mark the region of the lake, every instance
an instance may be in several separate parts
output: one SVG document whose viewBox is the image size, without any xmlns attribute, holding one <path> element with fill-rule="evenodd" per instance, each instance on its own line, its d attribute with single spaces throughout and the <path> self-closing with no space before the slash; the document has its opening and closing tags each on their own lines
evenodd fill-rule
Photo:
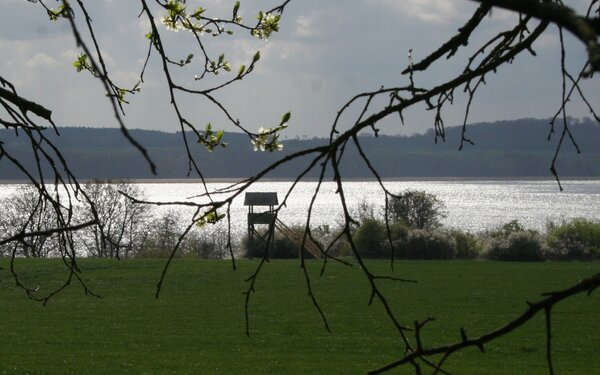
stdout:
<svg viewBox="0 0 600 375">
<path fill-rule="evenodd" d="M 579 218 L 600 219 L 600 180 L 562 180 L 564 191 L 560 191 L 555 180 L 475 180 L 471 181 L 457 180 L 439 180 L 437 181 L 385 181 L 385 185 L 391 192 L 399 192 L 408 189 L 418 189 L 434 194 L 445 204 L 447 215 L 443 222 L 445 226 L 476 232 L 496 227 L 512 220 L 518 220 L 526 227 L 539 230 L 544 230 L 548 221 L 559 221 Z M 341 204 L 334 182 L 326 182 L 321 187 L 315 205 L 311 222 L 315 225 L 334 225 L 341 222 Z M 317 184 L 313 182 L 300 182 L 295 188 L 280 212 L 279 218 L 287 224 L 305 224 L 308 206 Z M 355 211 L 363 200 L 373 206 L 377 212 L 382 212 L 384 203 L 384 195 L 378 183 L 371 181 L 351 181 L 343 183 L 348 206 Z M 141 185 L 150 199 L 161 201 L 178 200 L 199 194 L 203 191 L 200 183 L 146 183 Z M 258 192 L 278 192 L 280 203 L 292 182 L 278 181 L 256 183 L 249 191 Z M 234 201 L 232 208 L 232 224 L 237 228 L 245 229 L 247 208 L 243 206 L 243 196 Z M 210 189 L 220 189 L 229 185 L 224 183 L 208 183 Z"/>
</svg>

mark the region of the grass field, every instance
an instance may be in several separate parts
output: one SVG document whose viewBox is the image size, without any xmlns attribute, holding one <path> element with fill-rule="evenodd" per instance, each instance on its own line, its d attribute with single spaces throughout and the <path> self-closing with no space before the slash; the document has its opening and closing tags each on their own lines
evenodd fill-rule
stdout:
<svg viewBox="0 0 600 375">
<path fill-rule="evenodd" d="M 271 261 L 262 272 L 250 304 L 251 336 L 245 336 L 244 303 L 245 280 L 257 265 L 257 261 L 239 261 L 236 272 L 227 261 L 180 260 L 172 264 L 160 299 L 154 299 L 155 288 L 164 260 L 107 261 L 90 259 L 81 261 L 82 276 L 102 299 L 85 296 L 79 286 L 73 286 L 53 299 L 45 306 L 27 299 L 23 292 L 14 287 L 6 259 L 0 259 L 0 374 L 360 374 L 389 362 L 402 353 L 401 341 L 378 302 L 368 307 L 369 289 L 360 269 L 331 264 L 323 277 L 318 276 L 321 262 L 309 263 L 314 290 L 329 321 L 333 333 L 327 332 L 307 295 L 303 275 L 296 261 Z M 459 328 L 464 327 L 469 335 L 477 335 L 511 320 L 526 309 L 526 301 L 538 301 L 542 292 L 561 289 L 599 271 L 598 263 L 515 263 L 450 261 L 446 262 L 397 262 L 394 275 L 419 280 L 418 285 L 385 281 L 380 283 L 400 321 L 406 324 L 428 317 L 437 318 L 423 333 L 424 345 L 449 343 L 460 339 Z M 557 307 L 554 314 L 554 361 L 557 374 L 600 374 L 600 291 L 588 296 L 579 296 Z M 470 349 L 451 358 L 447 368 L 457 374 L 546 374 L 544 319 L 539 316 L 524 328 L 486 347 L 485 355 Z M 18 260 L 17 270 L 28 284 L 43 290 L 62 281 L 61 264 L 55 260 Z M 380 272 L 390 273 L 388 262 L 372 262 L 372 267 Z M 390 373 L 397 374 L 411 373 L 407 367 Z"/>
</svg>

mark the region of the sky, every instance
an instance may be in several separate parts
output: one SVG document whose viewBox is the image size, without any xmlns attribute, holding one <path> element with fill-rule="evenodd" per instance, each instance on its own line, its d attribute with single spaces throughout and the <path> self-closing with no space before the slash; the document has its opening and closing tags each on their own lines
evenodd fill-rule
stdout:
<svg viewBox="0 0 600 375">
<path fill-rule="evenodd" d="M 215 58 L 223 51 L 235 72 L 241 64 L 248 64 L 258 49 L 262 58 L 253 74 L 214 95 L 237 118 L 250 130 L 277 125 L 282 115 L 290 110 L 293 116 L 284 137 L 326 137 L 339 109 L 356 94 L 381 88 L 407 85 L 409 79 L 399 73 L 407 66 L 409 49 L 415 62 L 434 51 L 468 19 L 478 4 L 467 0 L 293 0 L 286 9 L 280 24 L 281 30 L 264 42 L 241 30 L 235 30 L 234 35 L 216 38 L 206 35 L 206 48 Z M 60 126 L 117 127 L 116 123 L 101 83 L 88 74 L 76 72 L 72 65 L 79 51 L 66 20 L 51 22 L 40 5 L 24 0 L 0 0 L 0 75 L 16 85 L 20 94 L 52 110 L 54 122 Z M 468 122 L 489 122 L 522 118 L 551 118 L 559 108 L 561 93 L 559 35 L 552 29 L 534 45 L 537 57 L 524 53 L 511 65 L 502 67 L 498 74 L 490 76 L 473 103 Z M 86 2 L 112 77 L 121 86 L 132 87 L 137 81 L 147 50 L 148 21 L 138 17 L 140 10 L 139 1 L 95 0 Z M 140 93 L 129 98 L 130 104 L 125 106 L 125 122 L 128 127 L 172 132 L 180 130 L 170 99 L 157 54 L 153 54 Z M 515 22 L 515 15 L 495 9 L 484 22 L 480 33 L 458 59 L 438 62 L 429 72 L 415 76 L 415 84 L 432 88 L 460 72 L 474 46 Z M 205 99 L 178 95 L 178 99 L 187 118 L 200 128 L 210 122 L 216 128 L 231 131 L 232 127 L 219 109 Z M 396 116 L 381 123 L 381 131 L 386 134 L 408 134 L 422 133 L 432 128 L 435 114 L 418 105 L 405 113 L 405 124 Z M 199 54 L 189 33 L 164 30 L 162 35 L 174 60 L 184 58 L 190 53 Z M 201 60 L 197 60 L 174 74 L 177 81 L 195 89 L 205 88 L 229 77 L 221 74 L 206 81 L 193 81 Z M 229 17 L 234 1 L 204 0 L 187 0 L 188 8 L 202 6 L 210 17 Z M 568 36 L 567 64 L 575 73 L 585 61 L 585 50 L 579 42 Z M 268 9 L 278 2 L 271 0 L 242 0 L 240 14 L 245 20 L 254 21 L 259 9 Z M 465 95 L 457 95 L 454 106 L 443 111 L 446 126 L 459 125 L 464 120 Z M 591 103 L 600 103 L 600 87 L 594 82 L 597 78 L 584 82 L 583 87 Z M 589 112 L 579 100 L 569 105 L 569 114 L 574 117 L 588 116 Z M 357 110 L 342 118 L 344 127 L 352 125 Z M 585 0 L 564 1 L 579 10 L 585 9 Z"/>
</svg>

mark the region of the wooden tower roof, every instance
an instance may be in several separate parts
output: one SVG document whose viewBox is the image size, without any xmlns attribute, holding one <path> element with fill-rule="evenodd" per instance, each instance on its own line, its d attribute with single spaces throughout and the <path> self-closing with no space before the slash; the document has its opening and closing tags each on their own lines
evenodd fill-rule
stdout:
<svg viewBox="0 0 600 375">
<path fill-rule="evenodd" d="M 276 192 L 247 192 L 245 195 L 244 206 L 274 206 L 278 205 L 278 198 Z"/>
</svg>

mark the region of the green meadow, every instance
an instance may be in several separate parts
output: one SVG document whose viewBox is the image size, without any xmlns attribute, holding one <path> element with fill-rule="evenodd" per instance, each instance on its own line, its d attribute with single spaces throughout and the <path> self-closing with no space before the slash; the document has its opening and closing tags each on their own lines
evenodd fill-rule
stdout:
<svg viewBox="0 0 600 375">
<path fill-rule="evenodd" d="M 331 328 L 329 333 L 307 294 L 306 281 L 297 260 L 268 262 L 262 269 L 249 305 L 250 337 L 245 335 L 244 294 L 248 287 L 246 280 L 258 265 L 258 261 L 240 260 L 234 272 L 230 262 L 221 260 L 176 260 L 170 268 L 160 297 L 154 298 L 155 287 L 164 264 L 164 260 L 127 260 L 121 261 L 86 259 L 80 260 L 81 276 L 101 299 L 85 295 L 81 287 L 74 284 L 45 305 L 29 300 L 21 289 L 16 288 L 7 259 L 0 259 L 0 374 L 361 374 L 394 360 L 404 352 L 402 342 L 378 300 L 369 306 L 369 286 L 360 268 L 329 263 L 325 275 L 319 276 L 321 261 L 308 262 L 311 285 Z M 386 261 L 370 261 L 369 265 L 378 273 L 413 279 L 419 283 L 406 283 L 381 280 L 380 285 L 400 322 L 412 326 L 415 320 L 435 318 L 422 332 L 424 346 L 460 341 L 460 328 L 464 327 L 469 336 L 478 335 L 512 320 L 527 308 L 526 302 L 539 300 L 542 293 L 566 288 L 582 278 L 598 273 L 598 263 L 509 263 L 485 261 L 397 261 L 393 272 Z M 553 359 L 557 374 L 600 374 L 600 295 L 598 291 L 589 296 L 576 296 L 553 309 Z M 515 332 L 485 347 L 485 353 L 470 349 L 456 354 L 447 361 L 447 371 L 457 374 L 547 374 L 544 317 L 539 316 Z M 17 260 L 16 270 L 27 285 L 40 288 L 40 293 L 60 284 L 66 276 L 59 260 L 24 260 Z M 411 367 L 389 372 L 393 374 L 412 374 Z"/>
</svg>

